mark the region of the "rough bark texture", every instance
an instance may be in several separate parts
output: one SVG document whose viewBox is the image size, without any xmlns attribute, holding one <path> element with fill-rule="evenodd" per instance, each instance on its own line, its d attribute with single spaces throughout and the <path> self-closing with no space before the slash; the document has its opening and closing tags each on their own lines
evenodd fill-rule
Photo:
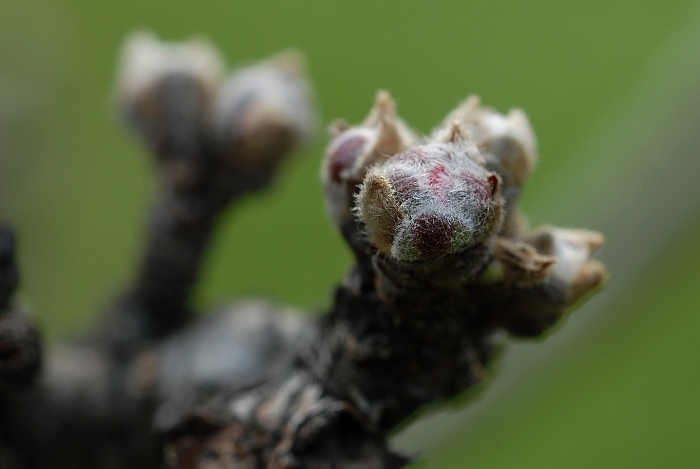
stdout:
<svg viewBox="0 0 700 469">
<path fill-rule="evenodd" d="M 154 152 L 159 186 L 150 214 L 144 255 L 133 285 L 109 307 L 104 321 L 88 339 L 42 351 L 38 334 L 10 299 L 17 285 L 14 236 L 9 228 L 0 227 L 0 468 L 399 468 L 411 460 L 387 447 L 386 434 L 425 405 L 451 398 L 483 381 L 506 336 L 538 336 L 556 322 L 568 307 L 605 281 L 605 268 L 589 257 L 603 242 L 597 233 L 548 227 L 529 233 L 517 208 L 517 199 L 535 161 L 535 138 L 523 112 L 516 110 L 503 117 L 471 97 L 428 137 L 421 137 L 397 116 L 390 96 L 382 91 L 367 119 L 357 127 L 335 122 L 322 171 L 329 215 L 355 255 L 357 262 L 337 289 L 330 312 L 311 321 L 264 300 L 242 302 L 197 318 L 186 304 L 219 214 L 239 195 L 268 186 L 280 161 L 310 134 L 313 108 L 297 62 L 287 55 L 237 72 L 220 85 L 220 63 L 215 51 L 203 43 L 165 44 L 145 35 L 128 40 L 117 90 L 122 111 Z"/>
</svg>

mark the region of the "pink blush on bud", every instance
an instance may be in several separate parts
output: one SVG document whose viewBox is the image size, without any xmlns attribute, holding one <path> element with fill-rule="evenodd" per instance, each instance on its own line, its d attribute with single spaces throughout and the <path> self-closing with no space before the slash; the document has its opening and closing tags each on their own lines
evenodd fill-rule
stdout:
<svg viewBox="0 0 700 469">
<path fill-rule="evenodd" d="M 435 167 L 429 171 L 428 176 L 428 183 L 431 187 L 436 188 L 440 188 L 445 187 L 449 179 L 449 175 L 445 169 L 444 165 L 440 164 Z"/>
<path fill-rule="evenodd" d="M 444 202 L 446 198 L 447 192 L 451 184 L 451 177 L 446 170 L 444 165 L 440 164 L 429 170 L 427 180 L 428 186 L 432 194 L 441 201 Z"/>
<path fill-rule="evenodd" d="M 467 185 L 476 194 L 480 200 L 485 201 L 492 197 L 497 189 L 497 185 L 498 179 L 494 176 L 490 176 L 485 180 L 469 172 L 462 172 L 458 175 L 460 181 Z M 493 183 L 491 178 L 494 178 Z"/>
<path fill-rule="evenodd" d="M 421 190 L 419 182 L 416 177 L 406 174 L 402 174 L 394 175 L 396 174 L 389 176 L 389 180 L 397 194 L 402 199 L 407 199 L 416 198 L 419 194 Z"/>
<path fill-rule="evenodd" d="M 346 169 L 352 167 L 367 141 L 366 137 L 358 135 L 345 138 L 337 147 L 333 149 L 329 159 L 329 171 L 331 179 L 337 183 L 341 183 L 341 173 Z"/>
</svg>

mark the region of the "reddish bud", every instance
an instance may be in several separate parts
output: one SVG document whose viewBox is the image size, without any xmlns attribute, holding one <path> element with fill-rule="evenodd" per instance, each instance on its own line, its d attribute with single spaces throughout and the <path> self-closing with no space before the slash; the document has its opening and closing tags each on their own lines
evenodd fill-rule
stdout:
<svg viewBox="0 0 700 469">
<path fill-rule="evenodd" d="M 321 173 L 326 194 L 326 207 L 333 221 L 341 227 L 349 223 L 354 224 L 351 213 L 354 202 L 353 198 L 358 186 L 365 177 L 369 168 L 383 163 L 392 156 L 415 144 L 419 137 L 397 116 L 394 103 L 388 93 L 381 91 L 377 95 L 374 106 L 360 127 L 348 127 L 342 120 L 331 124 L 330 132 L 332 139 L 327 149 Z"/>
<path fill-rule="evenodd" d="M 362 154 L 369 143 L 376 138 L 376 133 L 372 129 L 359 127 L 347 130 L 340 135 L 332 142 L 327 151 L 326 156 L 326 166 L 325 171 L 327 175 L 333 183 L 340 184 L 342 180 L 350 178 L 352 172 L 358 159 Z"/>
<path fill-rule="evenodd" d="M 438 258 L 459 251 L 482 242 L 500 228 L 502 202 L 498 192 L 498 177 L 485 169 L 475 148 L 462 142 L 454 143 L 439 143 L 417 146 L 396 155 L 383 164 L 370 169 L 357 197 L 358 216 L 365 225 L 370 240 L 381 250 L 401 261 L 424 261 Z"/>
</svg>

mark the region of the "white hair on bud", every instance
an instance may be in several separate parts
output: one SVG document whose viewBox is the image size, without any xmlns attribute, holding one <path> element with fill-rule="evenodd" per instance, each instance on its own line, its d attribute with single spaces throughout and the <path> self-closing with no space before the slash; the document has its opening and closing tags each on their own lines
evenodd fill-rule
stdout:
<svg viewBox="0 0 700 469">
<path fill-rule="evenodd" d="M 498 178 L 485 169 L 476 147 L 467 142 L 457 141 L 416 146 L 396 155 L 383 164 L 371 168 L 357 198 L 358 214 L 366 226 L 369 238 L 380 247 L 389 246 L 392 257 L 404 261 L 421 261 L 456 252 L 474 243 L 480 242 L 501 224 L 501 199 L 496 195 L 497 187 L 491 178 Z M 387 197 L 372 193 L 382 187 L 385 193 L 390 193 L 393 201 L 389 208 L 392 214 L 383 214 L 388 209 L 384 201 Z M 380 186 L 376 181 L 386 181 Z M 391 233 L 392 237 L 388 239 L 386 233 Z M 367 180 L 376 182 L 368 185 Z"/>
</svg>

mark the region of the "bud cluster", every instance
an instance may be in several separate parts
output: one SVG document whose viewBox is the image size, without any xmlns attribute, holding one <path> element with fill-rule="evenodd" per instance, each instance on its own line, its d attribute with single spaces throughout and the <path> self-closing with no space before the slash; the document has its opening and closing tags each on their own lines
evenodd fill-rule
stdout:
<svg viewBox="0 0 700 469">
<path fill-rule="evenodd" d="M 213 46 L 200 39 L 177 43 L 162 42 L 150 34 L 139 33 L 127 38 L 123 49 L 115 92 L 118 104 L 129 123 L 145 141 L 155 157 L 157 186 L 149 218 L 145 252 L 133 286 L 119 301 L 112 319 L 119 325 L 137 310 L 145 312 L 142 329 L 132 337 L 161 337 L 183 326 L 192 313 L 187 301 L 199 274 L 204 255 L 217 220 L 229 204 L 242 194 L 263 189 L 270 184 L 282 160 L 311 136 L 315 119 L 310 89 L 305 80 L 302 61 L 297 54 L 290 52 L 279 54 L 266 61 L 237 70 L 225 78 L 222 60 Z M 123 346 L 122 338 L 109 336 L 108 340 Z"/>
<path fill-rule="evenodd" d="M 591 258 L 604 242 L 595 232 L 546 227 L 528 233 L 517 208 L 519 195 L 536 162 L 536 139 L 525 114 L 516 109 L 503 116 L 471 96 L 427 136 L 420 136 L 401 119 L 388 92 L 380 91 L 367 118 L 358 127 L 335 121 L 322 169 L 327 210 L 357 257 L 324 317 L 309 322 L 284 317 L 281 308 L 265 301 L 242 302 L 196 320 L 189 302 L 220 215 L 235 196 L 267 186 L 283 158 L 311 135 L 315 117 L 299 56 L 287 52 L 226 76 L 219 53 L 203 40 L 166 44 L 147 34 L 135 34 L 125 43 L 116 91 L 121 110 L 155 155 L 158 181 L 142 261 L 132 284 L 113 305 L 94 339 L 53 350 L 41 376 L 42 350 L 39 334 L 13 300 L 18 278 L 13 231 L 0 224 L 0 399 L 6 412 L 0 415 L 0 460 L 47 468 L 58 459 L 67 466 L 96 467 L 106 454 L 114 467 L 166 466 L 171 467 L 402 467 L 411 461 L 389 449 L 386 440 L 391 431 L 423 407 L 452 397 L 482 382 L 498 351 L 502 330 L 514 336 L 539 336 L 559 320 L 567 309 L 606 281 L 606 267 Z M 163 459 L 156 462 L 153 443 L 165 443 Z M 85 459 L 84 441 L 99 445 Z M 69 442 L 60 431 L 69 427 L 73 430 Z M 39 439 L 25 429 L 37 427 Z M 114 433 L 115 415 L 122 431 Z M 121 456 L 113 448 L 129 448 Z M 44 445 L 48 451 L 29 451 Z"/>
<path fill-rule="evenodd" d="M 528 234 L 517 208 L 519 195 L 536 162 L 536 140 L 527 118 L 521 110 L 515 109 L 504 115 L 481 105 L 479 97 L 471 96 L 447 116 L 442 124 L 425 137 L 419 137 L 396 113 L 394 103 L 386 92 L 380 92 L 369 116 L 361 125 L 353 128 L 341 122 L 331 126 L 332 139 L 327 149 L 322 171 L 329 213 L 357 254 L 359 264 L 374 266 L 366 271 L 384 298 L 395 298 L 423 286 L 450 289 L 471 283 L 492 292 L 484 295 L 504 295 L 505 289 L 514 291 L 503 297 L 512 299 L 513 304 L 502 305 L 503 314 L 519 315 L 523 304 L 545 298 L 558 317 L 566 306 L 604 282 L 605 267 L 589 258 L 602 244 L 602 236 L 592 232 L 547 228 Z"/>
<path fill-rule="evenodd" d="M 409 262 L 431 260 L 482 243 L 499 229 L 502 216 L 502 201 L 498 192 L 499 180 L 497 175 L 486 170 L 482 165 L 476 148 L 460 140 L 445 143 L 431 143 L 417 146 L 396 155 L 383 164 L 371 168 L 364 180 L 357 198 L 358 217 L 363 221 L 370 239 L 379 250 L 388 253 L 397 260 Z"/>
<path fill-rule="evenodd" d="M 535 157 L 535 139 L 524 114 L 516 109 L 505 117 L 490 109 L 481 107 L 478 98 L 472 97 L 450 114 L 441 126 L 434 130 L 430 136 L 421 138 L 397 116 L 393 102 L 386 92 L 380 92 L 369 116 L 359 127 L 349 127 L 343 123 L 335 123 L 330 130 L 333 138 L 328 148 L 322 172 L 330 217 L 340 226 L 355 222 L 353 212 L 362 229 L 362 234 L 371 246 L 399 261 L 409 262 L 430 261 L 482 243 L 501 230 L 510 194 L 516 192 L 531 170 Z"/>
<path fill-rule="evenodd" d="M 309 138 L 315 125 L 310 90 L 304 79 L 303 63 L 298 54 L 292 52 L 282 53 L 264 62 L 236 71 L 225 79 L 223 61 L 215 48 L 200 38 L 181 43 L 166 43 L 149 34 L 137 33 L 128 38 L 124 45 L 116 87 L 117 99 L 129 123 L 145 140 L 166 168 L 165 172 L 176 186 L 189 186 L 199 183 L 205 167 L 210 165 L 247 170 L 272 170 L 285 155 Z"/>
</svg>

